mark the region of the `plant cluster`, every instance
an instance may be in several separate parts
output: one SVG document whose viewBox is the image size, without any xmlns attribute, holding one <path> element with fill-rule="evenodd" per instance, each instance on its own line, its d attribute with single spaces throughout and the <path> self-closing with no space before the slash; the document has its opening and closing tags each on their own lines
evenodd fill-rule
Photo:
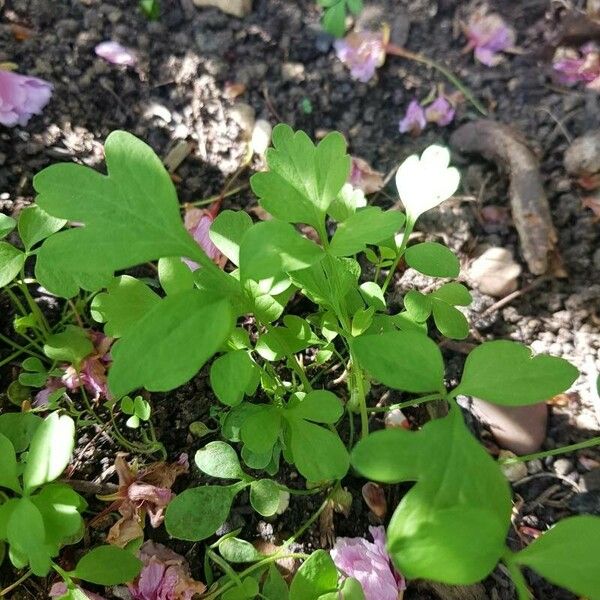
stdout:
<svg viewBox="0 0 600 600">
<path fill-rule="evenodd" d="M 545 355 L 533 356 L 526 346 L 506 340 L 484 342 L 468 355 L 459 383 L 448 387 L 443 356 L 435 340 L 439 335 L 458 340 L 468 336 L 469 324 L 461 309 L 472 301 L 467 288 L 458 282 L 459 260 L 446 246 L 435 242 L 408 243 L 418 218 L 454 194 L 460 179 L 447 150 L 436 145 L 402 163 L 395 180 L 406 213 L 364 204 L 347 182 L 351 163 L 342 134 L 330 133 L 316 146 L 305 133 L 280 124 L 273 131 L 273 146 L 267 153 L 268 170 L 253 175 L 250 187 L 272 219 L 254 223 L 246 212 L 223 210 L 210 227 L 210 240 L 232 265 L 225 271 L 212 262 L 183 226 L 174 187 L 160 160 L 147 145 L 126 132 L 113 132 L 105 142 L 107 175 L 77 164 L 54 164 L 35 176 L 36 204 L 22 212 L 17 227 L 25 250 L 0 242 L 1 282 L 21 313 L 14 328 L 28 343 L 16 353 L 29 352 L 37 359 L 24 361 L 21 385 L 36 385 L 66 362 L 83 378 L 82 363 L 94 352 L 86 328 L 68 321 L 89 306 L 91 318 L 113 339 L 106 381 L 110 422 L 115 426 L 114 407 L 127 416 L 129 428 L 147 427 L 143 441 L 130 442 L 114 428 L 118 440 L 134 450 L 160 451 L 151 426 L 150 406 L 143 396 L 128 396 L 139 389 L 164 393 L 187 382 L 209 363 L 210 384 L 219 403 L 215 411 L 223 441 L 212 441 L 196 453 L 195 464 L 205 475 L 233 482 L 186 489 L 167 504 L 166 531 L 175 538 L 200 542 L 214 535 L 226 519 L 237 495 L 247 489 L 253 509 L 267 517 L 284 511 L 290 494 L 326 492 L 330 501 L 350 469 L 381 483 L 416 482 L 395 510 L 387 529 L 387 549 L 396 569 L 407 578 L 425 578 L 452 584 L 471 584 L 488 576 L 500 561 L 508 568 L 521 598 L 530 598 L 521 567 L 530 567 L 553 582 L 594 600 L 600 585 L 594 557 L 600 546 L 600 518 L 567 518 L 517 554 L 505 546 L 512 508 L 510 488 L 499 466 L 468 431 L 456 400 L 461 394 L 509 407 L 543 401 L 570 388 L 579 372 L 565 360 Z M 98 413 L 89 402 L 79 414 L 63 387 L 51 403 L 34 410 L 55 410 L 43 421 L 30 412 L 22 412 L 24 437 L 1 436 L 0 485 L 12 491 L 0 507 L 0 539 L 8 540 L 10 561 L 43 576 L 62 546 L 81 539 L 83 500 L 64 483 L 54 483 L 70 460 L 74 425 L 68 415 L 94 420 Z M 319 550 L 309 557 L 288 551 L 293 538 L 274 554 L 263 556 L 235 531 L 206 548 L 206 598 L 292 600 L 365 599 L 360 583 L 347 573 L 340 573 L 327 553 Z M 369 413 L 433 402 L 443 407 L 443 414 L 417 431 L 398 429 L 369 432 Z M 31 258 L 36 281 L 52 294 L 67 299 L 64 318 L 52 329 L 29 294 L 24 265 Z M 408 291 L 400 306 L 388 291 L 400 261 L 436 281 L 430 292 Z M 403 402 L 390 407 L 369 407 L 371 386 L 383 386 L 403 393 Z M 288 588 L 273 562 L 286 554 L 307 558 Z M 306 481 L 306 489 L 290 489 L 275 480 L 283 464 L 292 465 Z M 157 282 L 115 273 L 157 260 Z M 343 366 L 347 388 L 328 388 L 327 369 L 336 362 Z M 103 583 L 79 566 L 64 577 Z M 136 574 L 134 556 L 119 559 L 131 580 Z M 66 508 L 60 518 L 51 511 L 58 496 Z M 7 235 L 16 224 L 5 217 L 0 224 Z M 37 529 L 19 527 L 23 519 L 38 522 Z M 183 259 L 201 265 L 194 272 Z M 354 435 L 355 415 L 361 431 Z"/>
</svg>

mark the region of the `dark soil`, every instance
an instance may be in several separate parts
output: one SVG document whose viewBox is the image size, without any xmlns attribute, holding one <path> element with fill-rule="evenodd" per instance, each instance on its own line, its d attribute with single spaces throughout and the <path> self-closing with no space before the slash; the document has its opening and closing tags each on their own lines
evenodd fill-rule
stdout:
<svg viewBox="0 0 600 600">
<path fill-rule="evenodd" d="M 144 139 L 163 157 L 179 139 L 193 142 L 194 150 L 177 171 L 177 186 L 182 203 L 218 194 L 244 157 L 243 131 L 231 114 L 232 101 L 224 92 L 229 83 L 245 84 L 247 90 L 236 100 L 251 104 L 258 118 L 285 122 L 314 136 L 337 129 L 347 137 L 352 152 L 387 174 L 407 156 L 434 142 L 446 144 L 454 128 L 478 115 L 464 102 L 455 122 L 447 128 L 430 127 L 416 139 L 398 133 L 398 121 L 412 97 L 424 98 L 436 83 L 444 83 L 437 72 L 392 56 L 369 84 L 355 82 L 331 49 L 332 39 L 321 30 L 314 1 L 255 0 L 253 13 L 242 21 L 212 9 L 186 11 L 187 1 L 163 0 L 160 20 L 149 23 L 130 0 L 0 0 L 0 61 L 16 62 L 20 72 L 39 76 L 54 83 L 55 91 L 50 105 L 24 128 L 0 129 L 0 209 L 10 215 L 33 200 L 32 176 L 55 161 L 75 160 L 95 167 L 102 164 L 102 143 L 112 129 L 126 129 Z M 489 69 L 464 52 L 459 22 L 472 12 L 477 3 L 454 0 L 367 0 L 367 19 L 391 21 L 394 41 L 443 62 L 488 107 L 491 117 L 511 125 L 526 137 L 539 158 L 559 240 L 558 246 L 568 277 L 550 279 L 483 318 L 479 317 L 496 300 L 477 293 L 469 316 L 476 330 L 472 341 L 482 338 L 510 338 L 573 361 L 583 374 L 565 405 L 553 407 L 546 449 L 597 436 L 600 401 L 595 392 L 595 378 L 600 366 L 598 316 L 600 308 L 600 228 L 561 165 L 570 138 L 600 125 L 597 94 L 554 87 L 542 52 L 562 19 L 562 4 L 544 0 L 509 1 L 495 8 L 517 29 L 520 54 L 507 56 L 499 66 Z M 589 474 L 600 453 L 589 449 L 560 463 L 552 459 L 528 464 L 531 477 L 514 488 L 519 508 L 510 540 L 518 548 L 523 526 L 544 530 L 559 519 L 577 513 L 600 514 L 600 478 Z M 507 205 L 507 178 L 492 165 L 472 157 L 453 157 L 463 173 L 463 196 L 475 199 L 435 211 L 420 223 L 427 235 L 445 240 L 467 266 L 476 246 L 485 243 L 509 248 L 520 261 L 518 237 L 510 221 L 490 229 L 476 217 L 482 205 Z M 200 420 L 214 427 L 209 411 L 214 399 L 203 373 L 196 380 L 168 395 L 154 395 L 155 425 L 172 459 L 184 451 L 191 455 L 210 438 L 196 439 L 188 431 L 190 423 Z M 269 522 L 258 520 L 240 497 L 229 527 L 244 526 L 248 538 L 276 539 L 295 530 L 319 507 L 323 496 L 295 497 L 283 518 Z M 83 451 L 95 432 L 86 432 L 79 441 L 80 461 L 77 477 L 93 480 L 108 467 L 115 449 L 106 439 Z M 362 482 L 349 478 L 347 484 L 354 497 L 350 519 L 334 516 L 336 535 L 364 535 L 371 519 L 359 493 Z M 94 45 L 109 38 L 138 49 L 141 61 L 136 69 L 117 68 L 94 55 Z M 499 570 L 485 582 L 480 598 L 512 600 L 515 595 L 504 573 Z M 575 598 L 530 575 L 537 599 L 548 600 Z M 256 200 L 245 191 L 226 200 L 226 206 L 250 208 Z M 448 597 L 412 584 L 406 599 Z M 303 539 L 305 549 L 320 547 L 322 534 L 317 524 Z M 450 378 L 458 374 L 465 355 L 448 350 Z M 8 334 L 11 312 L 4 299 L 0 300 L 0 328 Z M 29 582 L 23 586 L 23 597 L 44 598 L 43 587 Z M 12 23 L 30 28 L 32 36 L 18 42 L 11 31 Z M 396 199 L 391 185 L 376 200 L 389 207 Z M 198 547 L 187 554 L 198 573 L 202 562 Z M 4 390 L 14 375 L 12 368 L 4 368 L 0 390 Z M 407 271 L 398 291 L 420 281 Z M 197 472 L 178 482 L 183 487 L 198 479 Z M 524 267 L 521 288 L 534 280 Z M 292 487 L 294 474 L 285 470 L 282 475 Z M 191 547 L 176 543 L 174 549 L 186 553 Z M 15 576 L 3 571 L 4 585 Z M 39 299 L 50 310 L 48 298 Z"/>
</svg>

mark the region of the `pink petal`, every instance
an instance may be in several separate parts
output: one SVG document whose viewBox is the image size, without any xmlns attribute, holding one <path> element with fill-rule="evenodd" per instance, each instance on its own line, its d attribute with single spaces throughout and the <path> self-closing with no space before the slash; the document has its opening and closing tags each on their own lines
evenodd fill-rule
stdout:
<svg viewBox="0 0 600 600">
<path fill-rule="evenodd" d="M 209 234 L 210 228 L 214 220 L 214 216 L 207 212 L 197 209 L 191 209 L 186 212 L 185 219 L 185 224 L 186 228 L 201 248 L 211 260 L 217 262 L 222 256 L 220 252 L 210 239 Z M 186 259 L 182 260 L 194 271 L 198 269 L 200 265 L 192 260 Z"/>
<path fill-rule="evenodd" d="M 128 48 L 123 46 L 119 43 L 114 41 L 103 41 L 95 47 L 95 54 L 113 64 L 125 66 L 135 66 L 137 61 L 137 57 L 134 51 Z"/>
<path fill-rule="evenodd" d="M 34 114 L 39 114 L 51 98 L 53 87 L 50 83 L 38 78 L 27 76 L 12 72 L 0 70 L 0 123 L 6 126 L 13 126 L 18 124 L 24 126 Z"/>
<path fill-rule="evenodd" d="M 344 38 L 333 42 L 337 57 L 350 69 L 351 76 L 362 82 L 368 82 L 374 75 L 377 68 L 382 65 L 385 59 L 385 48 L 383 35 L 380 33 L 365 31 L 358 31 L 350 34 Z"/>
<path fill-rule="evenodd" d="M 415 98 L 409 105 L 405 117 L 400 121 L 399 130 L 401 133 L 405 133 L 409 132 L 413 135 L 418 135 L 425 127 L 427 122 L 424 109 Z"/>
<path fill-rule="evenodd" d="M 441 96 L 425 109 L 425 114 L 427 121 L 435 123 L 440 126 L 446 126 L 454 119 L 455 111 L 449 101 L 445 97 Z"/>
</svg>

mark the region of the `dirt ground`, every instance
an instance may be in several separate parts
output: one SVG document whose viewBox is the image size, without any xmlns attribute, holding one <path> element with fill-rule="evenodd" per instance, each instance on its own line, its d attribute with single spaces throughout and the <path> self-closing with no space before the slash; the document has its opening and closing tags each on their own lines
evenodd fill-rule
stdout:
<svg viewBox="0 0 600 600">
<path fill-rule="evenodd" d="M 212 9 L 190 9 L 185 1 L 163 0 L 160 20 L 149 23 L 130 0 L 0 0 L 0 62 L 15 62 L 20 72 L 36 75 L 55 84 L 54 96 L 45 110 L 24 128 L 0 128 L 0 210 L 9 214 L 32 201 L 32 175 L 53 162 L 73 159 L 95 167 L 102 162 L 101 145 L 110 131 L 124 128 L 145 140 L 163 157 L 179 139 L 194 143 L 193 151 L 177 171 L 177 187 L 182 203 L 218 195 L 228 177 L 239 167 L 245 152 L 242 129 L 232 114 L 232 104 L 240 101 L 253 106 L 257 118 L 285 122 L 315 137 L 328 130 L 339 130 L 346 136 L 352 152 L 387 174 L 408 155 L 434 143 L 447 143 L 455 128 L 477 116 L 467 102 L 460 106 L 455 122 L 445 128 L 431 126 L 416 139 L 399 133 L 397 124 L 412 97 L 424 98 L 442 79 L 435 70 L 392 56 L 367 85 L 353 80 L 332 49 L 332 40 L 319 25 L 319 12 L 312 0 L 255 0 L 252 13 L 242 21 Z M 544 0 L 509 1 L 492 4 L 517 31 L 518 54 L 508 55 L 499 66 L 487 68 L 462 51 L 465 44 L 459 25 L 479 4 L 456 0 L 366 0 L 366 19 L 390 21 L 393 41 L 440 61 L 465 83 L 495 119 L 511 125 L 525 137 L 540 160 L 544 184 L 558 236 L 558 249 L 568 276 L 537 282 L 525 265 L 519 288 L 535 287 L 501 307 L 480 316 L 498 300 L 477 292 L 469 315 L 478 338 L 510 338 L 573 361 L 583 374 L 573 394 L 562 405 L 553 407 L 546 448 L 577 442 L 599 433 L 600 407 L 594 381 L 600 367 L 600 226 L 563 168 L 563 155 L 571 139 L 600 125 L 598 93 L 554 86 L 545 49 L 556 32 L 568 2 Z M 462 200 L 422 220 L 421 230 L 448 243 L 466 267 L 481 243 L 507 247 L 521 263 L 518 237 L 510 219 L 490 226 L 477 218 L 483 205 L 507 206 L 508 179 L 491 164 L 474 156 L 453 156 L 462 173 Z M 600 514 L 600 476 L 590 476 L 592 461 L 600 461 L 600 451 L 589 451 L 529 466 L 531 478 L 514 490 L 523 501 L 515 525 L 543 529 L 567 515 L 581 513 Z M 189 423 L 208 418 L 211 395 L 204 373 L 182 389 L 155 399 L 157 429 L 172 456 L 184 450 L 191 455 L 204 443 L 188 434 Z M 285 518 L 273 523 L 258 520 L 243 506 L 232 514 L 231 528 L 243 523 L 251 539 L 291 531 L 319 506 L 320 496 L 294 501 Z M 94 45 L 111 38 L 139 51 L 139 67 L 127 69 L 113 66 L 94 55 Z M 337 535 L 363 535 L 369 520 L 356 483 L 348 482 L 354 496 L 352 519 L 335 518 Z M 114 448 L 101 440 L 94 451 L 86 450 L 79 476 L 94 479 L 107 465 Z M 504 573 L 498 570 L 473 597 L 512 600 L 515 595 Z M 556 589 L 532 575 L 530 580 L 540 600 L 572 599 L 572 595 Z M 250 191 L 242 191 L 226 200 L 225 207 L 249 208 L 256 203 Z M 413 585 L 405 599 L 448 597 Z M 396 200 L 392 184 L 375 201 L 389 208 Z M 14 39 L 11 23 L 31 28 L 31 36 L 23 40 Z M 306 549 L 320 545 L 318 526 L 304 539 Z M 233 84 L 244 84 L 245 92 L 234 101 L 226 94 Z M 465 356 L 448 350 L 452 365 L 458 369 Z M 43 587 L 29 587 L 26 597 L 44 597 Z M 0 325 L 7 330 L 10 316 L 2 304 Z M 11 370 L 4 370 L 1 392 L 9 382 Z M 87 433 L 78 442 L 81 451 L 91 438 Z M 187 552 L 190 546 L 176 545 L 175 550 Z M 200 558 L 193 548 L 188 558 Z"/>
</svg>

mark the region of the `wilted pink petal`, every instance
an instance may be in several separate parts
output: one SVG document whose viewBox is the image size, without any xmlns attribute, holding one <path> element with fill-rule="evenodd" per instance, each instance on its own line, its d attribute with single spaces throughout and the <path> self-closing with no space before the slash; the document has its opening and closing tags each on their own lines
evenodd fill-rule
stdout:
<svg viewBox="0 0 600 600">
<path fill-rule="evenodd" d="M 221 261 L 223 257 L 221 253 L 210 239 L 209 232 L 215 217 L 211 212 L 195 208 L 192 208 L 186 212 L 184 220 L 185 226 L 194 239 L 210 259 L 217 263 Z M 197 263 L 188 259 L 182 259 L 194 272 L 201 266 Z"/>
<path fill-rule="evenodd" d="M 559 49 L 553 62 L 553 68 L 556 74 L 556 78 L 561 84 L 570 86 L 580 82 L 584 82 L 588 88 L 597 89 L 600 81 L 600 52 L 595 44 L 592 43 L 582 46 L 581 53 L 571 50 Z"/>
<path fill-rule="evenodd" d="M 428 122 L 432 122 L 440 126 L 446 126 L 453 121 L 455 114 L 455 110 L 448 100 L 443 96 L 439 96 L 436 100 L 427 107 L 425 111 L 425 115 Z"/>
<path fill-rule="evenodd" d="M 164 520 L 164 510 L 175 495 L 167 488 L 161 488 L 150 484 L 134 482 L 128 488 L 127 492 L 129 500 L 137 507 L 146 509 L 151 524 L 153 528 L 158 528 Z"/>
<path fill-rule="evenodd" d="M 405 117 L 400 122 L 399 127 L 400 133 L 409 133 L 412 135 L 418 135 L 425 127 L 427 123 L 425 112 L 423 108 L 415 98 L 409 105 Z"/>
<path fill-rule="evenodd" d="M 351 75 L 356 79 L 362 82 L 368 82 L 373 76 L 377 68 L 384 64 L 386 55 L 384 34 L 381 32 L 360 31 L 353 32 L 344 38 L 335 41 L 334 46 L 337 56 L 350 70 Z"/>
<path fill-rule="evenodd" d="M 33 114 L 39 114 L 51 98 L 53 87 L 50 83 L 38 78 L 27 76 L 4 70 L 0 70 L 0 124 L 10 127 L 18 125 L 25 126 Z"/>
<path fill-rule="evenodd" d="M 66 595 L 68 591 L 67 585 L 61 581 L 52 585 L 52 586 L 48 594 L 50 598 L 60 598 Z M 77 590 L 82 593 L 86 596 L 91 600 L 106 600 L 103 596 L 76 586 Z"/>
<path fill-rule="evenodd" d="M 134 66 L 137 61 L 137 57 L 134 51 L 114 41 L 103 41 L 95 47 L 95 54 L 113 64 L 125 66 Z"/>
<path fill-rule="evenodd" d="M 50 395 L 57 390 L 65 386 L 61 379 L 55 377 L 51 377 L 46 381 L 46 385 L 36 394 L 34 399 L 33 406 L 37 408 L 42 407 L 48 404 Z"/>
<path fill-rule="evenodd" d="M 398 600 L 399 591 L 406 589 L 404 578 L 394 569 L 385 547 L 385 531 L 383 527 L 370 527 L 369 530 L 373 539 L 372 543 L 363 538 L 338 538 L 330 554 L 339 571 L 347 577 L 353 577 L 360 582 L 364 592 L 365 600 Z"/>
<path fill-rule="evenodd" d="M 353 187 L 362 190 L 364 194 L 368 195 L 377 192 L 381 190 L 384 184 L 383 177 L 383 173 L 375 170 L 364 160 L 358 157 L 352 156 L 351 169 L 348 181 Z"/>
<path fill-rule="evenodd" d="M 188 564 L 184 557 L 164 546 L 147 540 L 140 549 L 139 558 L 145 564 L 136 582 L 127 585 L 133 600 L 190 600 L 194 595 L 201 594 L 206 590 L 206 585 L 191 578 Z"/>
<path fill-rule="evenodd" d="M 516 38 L 515 30 L 507 24 L 500 15 L 495 13 L 487 14 L 481 11 L 476 11 L 470 18 L 465 30 L 465 34 L 469 41 L 467 48 L 474 49 L 475 58 L 487 66 L 495 66 L 501 59 L 497 54 L 514 46 Z"/>
</svg>

